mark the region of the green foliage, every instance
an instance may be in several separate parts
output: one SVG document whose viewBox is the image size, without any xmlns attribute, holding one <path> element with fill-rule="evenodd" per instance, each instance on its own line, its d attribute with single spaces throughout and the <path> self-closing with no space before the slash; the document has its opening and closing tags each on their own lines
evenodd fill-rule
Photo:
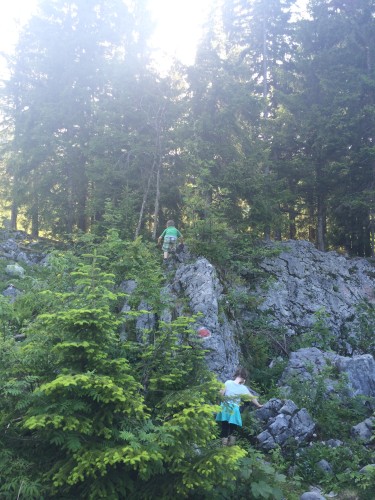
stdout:
<svg viewBox="0 0 375 500">
<path fill-rule="evenodd" d="M 33 462 L 19 457 L 16 452 L 6 448 L 4 444 L 0 442 L 0 495 L 3 500 L 11 500 L 15 498 L 26 498 L 31 500 L 43 498 L 47 491 L 43 486 L 42 479 L 37 476 L 37 472 L 33 467 Z"/>
<path fill-rule="evenodd" d="M 8 336 L 11 331 L 11 322 L 13 318 L 13 307 L 8 298 L 1 295 L 0 298 L 0 335 L 2 335 L 4 339 Z"/>
<path fill-rule="evenodd" d="M 102 265 L 103 269 L 112 274 L 117 286 L 127 280 L 135 280 L 137 285 L 130 299 L 132 307 L 137 307 L 147 296 L 147 305 L 156 312 L 160 312 L 163 307 L 163 303 L 161 302 L 160 291 L 164 278 L 160 266 L 160 258 L 153 245 L 145 241 L 140 237 L 132 241 L 122 239 L 118 231 L 114 229 L 110 229 L 107 233 L 100 238 L 92 235 L 83 235 L 76 240 L 76 248 L 80 255 L 89 249 L 92 252 L 96 252 L 105 258 Z"/>
<path fill-rule="evenodd" d="M 306 408 L 317 425 L 317 430 L 322 438 L 332 438 L 349 439 L 352 426 L 368 417 L 368 410 L 364 402 L 364 398 L 360 396 L 352 397 L 348 393 L 346 376 L 335 373 L 334 367 L 328 366 L 320 373 L 314 375 L 312 371 L 309 380 L 291 379 L 287 381 L 291 388 L 291 393 L 287 396 L 291 399 L 300 407 Z M 328 383 L 332 389 L 328 391 Z"/>
<path fill-rule="evenodd" d="M 248 323 L 240 340 L 241 350 L 243 356 L 246 361 L 245 363 L 252 381 L 261 388 L 261 392 L 273 396 L 275 381 L 279 379 L 286 365 L 286 356 L 289 352 L 289 340 L 284 330 L 271 325 L 266 315 L 263 316 L 257 315 L 256 319 Z M 272 360 L 272 367 L 269 366 Z"/>
<path fill-rule="evenodd" d="M 238 286 L 237 288 L 233 288 L 229 289 L 227 293 L 223 299 L 223 306 L 227 314 L 231 315 L 235 317 L 241 312 L 245 310 L 248 311 L 255 311 L 261 303 L 259 296 L 250 294 L 247 290 Z"/>
<path fill-rule="evenodd" d="M 349 488 L 355 487 L 357 497 L 362 500 L 369 499 L 374 492 L 374 484 L 371 478 L 371 472 L 367 475 L 364 473 L 359 473 L 359 470 L 371 462 L 371 451 L 359 446 L 356 442 L 349 441 L 348 443 L 335 447 L 328 446 L 324 442 L 320 443 L 315 443 L 311 446 L 304 449 L 297 455 L 295 464 L 297 472 L 303 480 L 310 484 L 318 484 L 327 489 L 333 489 L 337 492 L 344 491 Z M 328 461 L 332 468 L 332 473 L 326 472 L 320 468 L 318 464 L 322 459 Z"/>
<path fill-rule="evenodd" d="M 231 277 L 236 275 L 244 278 L 249 281 L 255 281 L 265 277 L 265 273 L 261 270 L 259 263 L 265 258 L 277 255 L 281 250 L 275 245 L 268 245 L 260 242 L 255 235 L 243 230 L 243 225 L 237 223 L 227 214 L 225 193 L 221 190 L 217 192 L 210 188 L 199 185 L 186 188 L 186 197 L 184 209 L 187 221 L 184 232 L 190 249 L 195 254 L 203 256 L 218 266 L 223 274 L 229 273 Z M 213 198 L 211 202 L 207 202 L 207 196 Z"/>
<path fill-rule="evenodd" d="M 29 498 L 53 497 L 80 498 L 119 498 L 129 496 L 134 499 L 188 497 L 207 498 L 219 488 L 229 499 L 232 493 L 229 485 L 251 481 L 254 498 L 270 498 L 278 493 L 282 477 L 273 477 L 273 471 L 258 464 L 258 459 L 252 459 L 251 472 L 241 472 L 242 468 L 249 469 L 250 462 L 242 462 L 250 452 L 241 447 L 222 448 L 217 437 L 217 425 L 213 416 L 217 408 L 219 384 L 207 369 L 202 341 L 190 326 L 194 318 L 179 318 L 170 324 L 160 322 L 156 331 L 144 332 L 142 340 L 119 343 L 118 330 L 123 320 L 114 312 L 118 301 L 113 275 L 107 271 L 108 259 L 97 252 L 85 252 L 82 247 L 82 256 L 76 268 L 64 282 L 68 287 L 65 291 L 54 285 L 48 290 L 45 281 L 38 293 L 48 305 L 47 310 L 32 316 L 25 330 L 26 340 L 21 345 L 8 338 L 2 339 L 2 355 L 5 362 L 1 369 L 1 417 L 0 424 L 3 448 L 0 458 L 0 471 L 10 456 L 15 466 L 0 477 L 0 492 L 6 499 L 19 494 Z M 143 253 L 143 246 L 138 242 L 125 249 L 125 260 Z M 58 259 L 51 269 L 51 279 L 55 280 L 56 266 L 64 273 L 64 259 Z M 133 273 L 142 272 L 140 264 L 133 264 Z M 143 313 L 131 311 L 129 316 Z M 68 259 L 67 270 L 72 261 Z"/>
<path fill-rule="evenodd" d="M 104 205 L 104 212 L 101 220 L 95 223 L 92 229 L 94 234 L 101 236 L 100 235 L 110 234 L 112 232 L 118 232 L 119 236 L 124 240 L 129 240 L 134 235 L 137 222 L 137 215 L 136 208 L 138 205 L 137 195 L 134 191 L 130 190 L 128 186 L 125 186 L 117 206 L 115 204 L 112 200 L 106 198 Z"/>
<path fill-rule="evenodd" d="M 184 207 L 186 222 L 184 235 L 192 252 L 197 255 L 201 255 L 207 258 L 214 263 L 224 265 L 230 258 L 231 251 L 236 237 L 234 229 L 231 227 L 225 214 L 225 206 L 226 202 L 224 194 L 220 191 L 216 191 L 213 187 L 201 181 L 196 185 L 189 185 L 184 188 L 185 201 Z"/>
<path fill-rule="evenodd" d="M 305 347 L 315 347 L 324 351 L 338 350 L 338 340 L 330 329 L 327 324 L 328 315 L 324 308 L 314 312 L 314 322 L 312 328 L 298 336 L 298 337 L 293 343 L 292 349 L 294 350 Z"/>
<path fill-rule="evenodd" d="M 375 356 L 375 342 L 374 335 L 375 313 L 375 308 L 373 304 L 369 303 L 362 303 L 357 308 L 357 316 L 359 323 L 358 327 L 355 330 L 355 335 L 350 335 L 347 340 L 356 352 Z"/>
<path fill-rule="evenodd" d="M 247 498 L 252 500 L 261 499 L 275 500 L 285 498 L 285 488 L 286 476 L 280 473 L 268 462 L 264 458 L 260 453 L 245 445 L 247 449 L 247 456 L 240 461 L 240 467 L 234 481 L 224 487 L 217 487 L 209 498 L 216 499 L 224 499 Z"/>
</svg>

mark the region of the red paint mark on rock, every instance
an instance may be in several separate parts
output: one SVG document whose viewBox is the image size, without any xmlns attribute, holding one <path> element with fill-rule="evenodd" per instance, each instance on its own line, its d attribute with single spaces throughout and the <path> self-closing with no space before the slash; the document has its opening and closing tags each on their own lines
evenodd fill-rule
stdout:
<svg viewBox="0 0 375 500">
<path fill-rule="evenodd" d="M 202 338 L 209 338 L 211 335 L 211 331 L 204 327 L 199 327 L 197 331 L 198 336 Z"/>
</svg>

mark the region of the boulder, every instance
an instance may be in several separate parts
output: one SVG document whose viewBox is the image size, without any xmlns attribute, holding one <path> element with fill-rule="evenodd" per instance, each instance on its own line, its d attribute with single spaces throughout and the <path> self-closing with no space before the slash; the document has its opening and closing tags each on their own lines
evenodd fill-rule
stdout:
<svg viewBox="0 0 375 500">
<path fill-rule="evenodd" d="M 325 500 L 326 497 L 322 496 L 319 492 L 313 491 L 309 491 L 311 492 L 307 492 L 303 493 L 300 497 L 300 500 Z"/>
<path fill-rule="evenodd" d="M 370 442 L 373 435 L 373 432 L 375 428 L 375 417 L 370 417 L 356 425 L 352 427 L 351 431 L 353 436 L 354 437 L 366 443 Z"/>
<path fill-rule="evenodd" d="M 142 341 L 142 335 L 144 331 L 148 331 L 154 329 L 156 324 L 156 318 L 149 305 L 146 301 L 142 300 L 141 301 L 136 309 L 141 313 L 137 316 L 135 323 L 136 333 L 136 338 L 140 341 Z M 126 295 L 131 296 L 137 288 L 137 283 L 133 280 L 124 280 L 120 286 L 120 290 L 126 294 Z M 127 297 L 121 311 L 124 315 L 131 310 L 128 299 Z M 127 337 L 126 325 L 124 324 L 120 332 L 120 336 L 121 340 L 125 340 Z"/>
<path fill-rule="evenodd" d="M 21 266 L 18 264 L 10 264 L 6 266 L 5 271 L 8 275 L 19 278 L 23 278 L 25 275 L 25 269 Z"/>
<path fill-rule="evenodd" d="M 21 231 L 15 231 L 11 232 L 5 231 L 0 231 L 0 256 L 4 258 L 18 262 L 23 262 L 28 265 L 37 264 L 41 262 L 45 258 L 45 254 L 40 252 L 32 252 L 32 245 L 24 246 L 24 241 L 28 239 L 28 235 Z"/>
<path fill-rule="evenodd" d="M 363 302 L 375 304 L 375 275 L 373 265 L 366 260 L 358 258 L 354 259 L 348 258 L 335 252 L 322 252 L 316 249 L 314 245 L 306 241 L 291 241 L 277 243 L 281 251 L 277 257 L 267 258 L 260 264 L 263 270 L 275 278 L 273 282 L 267 289 L 258 288 L 255 295 L 263 297 L 263 302 L 259 307 L 259 311 L 266 311 L 271 316 L 273 325 L 277 327 L 284 327 L 287 333 L 291 335 L 302 333 L 312 327 L 316 321 L 316 312 L 324 310 L 326 314 L 325 320 L 327 328 L 338 338 L 345 327 L 347 331 L 355 333 L 358 323 L 358 315 L 357 306 Z"/>
<path fill-rule="evenodd" d="M 333 471 L 332 467 L 328 461 L 324 459 L 321 459 L 317 464 L 318 468 L 319 468 L 324 472 L 328 474 L 331 474 Z"/>
<path fill-rule="evenodd" d="M 2 293 L 2 295 L 8 297 L 10 302 L 13 303 L 16 299 L 22 292 L 16 288 L 13 284 L 10 284 Z"/>
<path fill-rule="evenodd" d="M 278 445 L 282 447 L 287 444 L 291 438 L 299 443 L 305 442 L 312 436 L 316 426 L 305 408 L 299 409 L 292 400 L 281 400 L 276 398 L 272 398 L 261 408 L 255 411 L 256 418 L 260 421 L 263 431 L 255 437 L 263 450 L 269 450 L 274 448 Z"/>
<path fill-rule="evenodd" d="M 280 385 L 288 386 L 292 379 L 302 382 L 309 382 L 313 383 L 316 376 L 321 375 L 327 367 L 332 367 L 336 370 L 336 375 L 344 374 L 347 379 L 347 386 L 348 396 L 355 396 L 359 395 L 368 396 L 370 399 L 375 397 L 375 362 L 373 356 L 368 354 L 349 357 L 341 356 L 333 352 L 325 352 L 313 347 L 311 348 L 303 348 L 291 353 L 288 364 L 283 373 L 280 380 Z M 335 390 L 336 381 L 327 376 L 326 383 L 328 392 Z"/>
</svg>

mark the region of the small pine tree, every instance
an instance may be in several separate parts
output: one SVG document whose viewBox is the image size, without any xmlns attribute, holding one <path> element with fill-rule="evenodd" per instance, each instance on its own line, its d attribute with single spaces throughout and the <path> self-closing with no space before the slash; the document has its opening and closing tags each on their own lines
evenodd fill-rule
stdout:
<svg viewBox="0 0 375 500">
<path fill-rule="evenodd" d="M 241 458 L 247 453 L 239 447 L 223 449 L 216 438 L 215 412 L 218 384 L 205 366 L 203 347 L 190 328 L 188 320 L 181 318 L 169 325 L 161 324 L 158 331 L 146 335 L 144 343 L 129 342 L 121 346 L 118 331 L 122 320 L 112 309 L 118 298 L 113 291 L 113 276 L 101 270 L 101 263 L 106 260 L 94 253 L 85 256 L 85 260 L 72 275 L 75 287 L 69 292 L 41 292 L 50 295 L 50 311 L 39 315 L 27 330 L 27 340 L 20 350 L 21 363 L 12 375 L 20 379 L 12 384 L 20 396 L 13 402 L 7 397 L 9 415 L 17 404 L 19 410 L 14 432 L 23 446 L 13 450 L 14 458 L 25 459 L 25 467 L 37 480 L 28 486 L 29 498 L 51 497 L 78 498 L 167 498 L 209 493 L 215 486 L 233 479 Z M 13 495 L 22 480 L 15 470 L 15 477 L 8 478 L 4 490 L 14 481 Z"/>
</svg>

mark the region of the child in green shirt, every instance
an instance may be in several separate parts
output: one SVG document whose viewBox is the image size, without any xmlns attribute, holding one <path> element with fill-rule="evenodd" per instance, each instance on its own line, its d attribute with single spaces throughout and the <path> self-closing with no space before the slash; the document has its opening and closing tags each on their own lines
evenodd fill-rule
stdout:
<svg viewBox="0 0 375 500">
<path fill-rule="evenodd" d="M 158 240 L 159 245 L 164 237 L 164 239 L 162 247 L 164 260 L 167 260 L 170 252 L 176 250 L 177 241 L 180 240 L 181 243 L 183 243 L 183 239 L 182 235 L 179 230 L 175 226 L 174 220 L 168 220 L 166 225 L 167 227 L 159 237 Z"/>
</svg>

